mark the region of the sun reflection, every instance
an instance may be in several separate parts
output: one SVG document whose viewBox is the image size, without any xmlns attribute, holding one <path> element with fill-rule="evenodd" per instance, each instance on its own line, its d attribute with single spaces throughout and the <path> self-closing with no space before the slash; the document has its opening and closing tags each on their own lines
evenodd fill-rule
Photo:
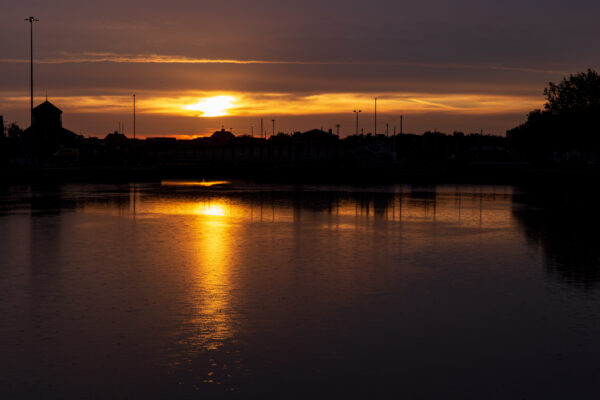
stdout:
<svg viewBox="0 0 600 400">
<path fill-rule="evenodd" d="M 237 99 L 233 96 L 227 95 L 217 95 L 219 96 L 208 97 L 200 99 L 197 103 L 185 105 L 183 109 L 199 112 L 199 116 L 204 117 L 213 117 L 224 116 L 229 114 L 228 110 L 236 106 Z"/>
<path fill-rule="evenodd" d="M 197 210 L 197 214 L 201 215 L 212 216 L 225 216 L 226 210 L 224 206 L 217 204 L 205 204 L 200 206 Z"/>
<path fill-rule="evenodd" d="M 194 287 L 194 300 L 195 316 L 189 321 L 194 333 L 189 340 L 192 347 L 213 350 L 223 345 L 225 341 L 231 338 L 233 334 L 231 323 L 231 283 L 230 278 L 231 272 L 231 259 L 233 255 L 231 251 L 231 226 L 230 221 L 214 217 L 225 215 L 226 205 L 221 203 L 208 203 L 199 207 L 196 214 L 195 225 L 196 238 L 194 245 L 197 256 L 197 263 L 193 273 Z"/>
<path fill-rule="evenodd" d="M 206 181 L 162 181 L 160 186 L 194 186 L 209 187 L 226 185 L 232 183 L 229 181 Z"/>
</svg>

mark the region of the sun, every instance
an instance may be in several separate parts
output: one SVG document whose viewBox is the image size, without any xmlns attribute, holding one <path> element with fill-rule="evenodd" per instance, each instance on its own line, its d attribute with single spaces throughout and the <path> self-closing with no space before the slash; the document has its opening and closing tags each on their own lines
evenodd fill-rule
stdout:
<svg viewBox="0 0 600 400">
<path fill-rule="evenodd" d="M 234 108 L 237 99 L 235 97 L 228 95 L 220 95 L 216 96 L 202 98 L 195 103 L 184 106 L 186 110 L 199 112 L 201 117 L 216 117 L 228 115 L 229 109 Z"/>
</svg>

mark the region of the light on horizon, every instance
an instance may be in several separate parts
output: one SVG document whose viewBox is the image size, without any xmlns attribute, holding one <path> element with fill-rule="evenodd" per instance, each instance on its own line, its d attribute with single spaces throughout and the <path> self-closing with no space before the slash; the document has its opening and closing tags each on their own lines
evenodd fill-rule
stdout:
<svg viewBox="0 0 600 400">
<path fill-rule="evenodd" d="M 199 112 L 199 117 L 216 117 L 229 115 L 229 110 L 235 107 L 237 100 L 234 96 L 226 95 L 217 95 L 219 96 L 208 97 L 200 99 L 197 103 L 191 104 L 184 106 L 184 109 Z"/>
</svg>

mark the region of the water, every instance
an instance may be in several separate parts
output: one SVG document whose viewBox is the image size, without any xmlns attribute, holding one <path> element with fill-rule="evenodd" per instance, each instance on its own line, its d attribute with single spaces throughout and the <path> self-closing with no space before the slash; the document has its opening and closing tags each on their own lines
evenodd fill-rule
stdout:
<svg viewBox="0 0 600 400">
<path fill-rule="evenodd" d="M 599 220 L 594 208 L 556 193 L 530 193 L 510 186 L 392 186 L 386 187 L 264 186 L 236 183 L 167 182 L 163 184 L 29 186 L 0 188 L 0 398 L 398 398 L 597 398 L 600 393 L 600 306 L 598 291 L 600 250 L 593 232 Z"/>
</svg>

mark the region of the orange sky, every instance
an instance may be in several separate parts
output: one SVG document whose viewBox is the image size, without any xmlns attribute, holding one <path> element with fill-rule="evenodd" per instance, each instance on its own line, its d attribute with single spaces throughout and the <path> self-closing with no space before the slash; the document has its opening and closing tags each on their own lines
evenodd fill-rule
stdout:
<svg viewBox="0 0 600 400">
<path fill-rule="evenodd" d="M 426 93 L 338 93 L 300 94 L 294 93 L 265 93 L 218 91 L 203 92 L 195 91 L 172 93 L 166 92 L 137 92 L 136 97 L 136 119 L 142 128 L 139 132 L 140 137 L 157 134 L 181 137 L 192 137 L 208 135 L 222 126 L 233 129 L 235 133 L 259 134 L 260 118 L 264 120 L 264 129 L 270 133 L 272 129 L 271 119 L 276 118 L 277 131 L 307 130 L 313 127 L 334 128 L 337 123 L 343 126 L 342 133 L 355 133 L 355 109 L 361 109 L 358 128 L 371 133 L 373 129 L 374 97 L 378 96 L 379 132 L 384 134 L 386 122 L 391 133 L 395 127 L 399 131 L 399 115 L 406 115 L 405 131 L 418 131 L 412 121 L 419 118 L 432 120 L 431 129 L 441 129 L 436 124 L 436 120 L 443 121 L 448 115 L 468 121 L 477 116 L 487 119 L 522 113 L 541 106 L 540 97 L 509 95 L 447 93 L 438 94 Z M 64 111 L 65 125 L 76 130 L 78 123 L 73 123 L 75 115 L 87 116 L 87 121 L 94 121 L 110 115 L 124 125 L 127 133 L 131 133 L 133 104 L 132 96 L 120 95 L 66 96 L 51 96 L 50 100 Z M 172 121 L 189 121 L 189 132 L 182 132 L 176 127 L 171 128 L 168 123 L 160 132 L 145 128 L 145 121 L 155 121 L 165 117 Z M 29 99 L 21 94 L 3 97 L 3 104 L 7 107 L 17 104 L 26 109 Z M 471 131 L 484 129 L 472 124 Z M 456 130 L 469 130 L 458 125 Z"/>
</svg>

